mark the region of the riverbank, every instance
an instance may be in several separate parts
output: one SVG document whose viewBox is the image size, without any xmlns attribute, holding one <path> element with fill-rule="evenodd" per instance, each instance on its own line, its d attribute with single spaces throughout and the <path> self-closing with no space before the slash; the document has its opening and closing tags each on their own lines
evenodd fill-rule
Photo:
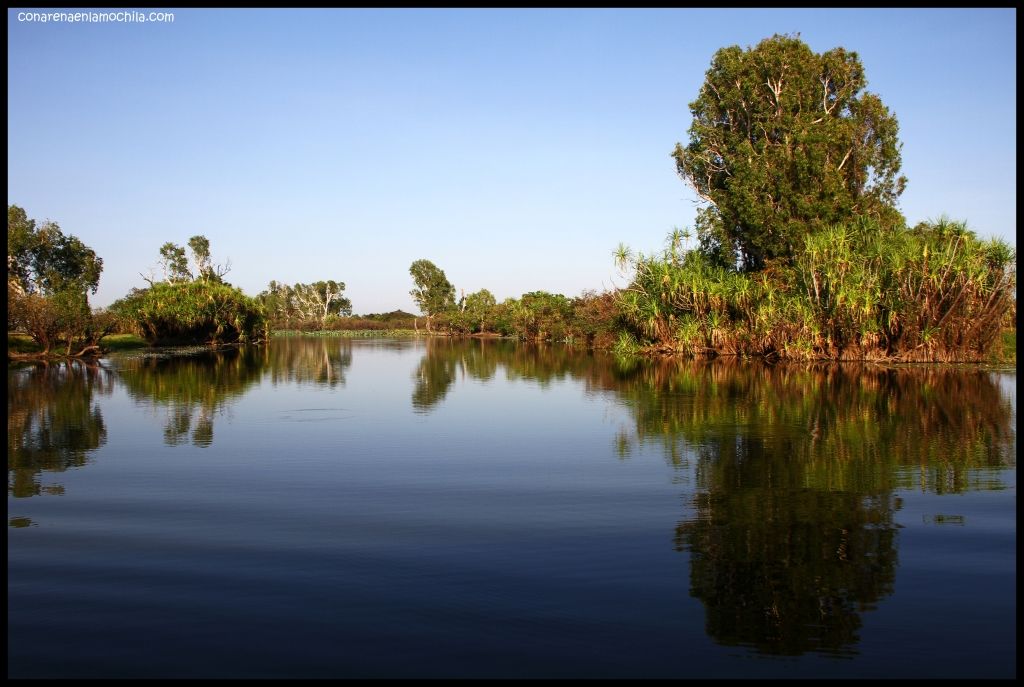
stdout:
<svg viewBox="0 0 1024 687">
<path fill-rule="evenodd" d="M 385 330 L 326 330 L 318 331 L 276 330 L 271 333 L 271 338 L 288 337 L 362 338 L 414 338 L 420 336 L 427 336 L 451 338 L 452 335 L 436 332 L 429 334 L 422 330 L 418 331 L 411 329 L 389 329 Z M 998 369 L 1016 369 L 1016 330 L 1008 329 L 1001 333 L 1000 343 L 994 347 L 992 352 L 987 360 L 974 363 Z M 8 360 L 35 359 L 41 352 L 41 348 L 27 335 L 16 333 L 8 333 Z M 133 334 L 113 334 L 102 338 L 100 355 L 111 352 L 144 348 L 148 346 L 145 340 Z M 478 338 L 483 339 L 512 338 L 489 332 L 469 335 L 455 335 L 454 338 Z M 68 357 L 57 351 L 51 351 L 50 360 Z M 935 363 L 912 363 L 916 365 Z M 875 361 L 881 363 L 886 361 Z"/>
<path fill-rule="evenodd" d="M 9 360 L 62 359 L 70 357 L 64 354 L 63 349 L 51 350 L 47 356 L 42 356 L 42 347 L 26 334 L 8 332 L 8 338 L 7 351 Z M 142 338 L 132 334 L 111 334 L 102 338 L 99 346 L 99 350 L 92 354 L 93 357 L 116 351 L 144 348 L 148 345 Z"/>
</svg>

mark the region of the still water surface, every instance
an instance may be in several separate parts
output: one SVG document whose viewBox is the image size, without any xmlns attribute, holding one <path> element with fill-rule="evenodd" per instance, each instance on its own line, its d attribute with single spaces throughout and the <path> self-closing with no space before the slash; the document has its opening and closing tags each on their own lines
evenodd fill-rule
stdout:
<svg viewBox="0 0 1024 687">
<path fill-rule="evenodd" d="M 8 676 L 25 677 L 1012 677 L 1016 676 L 1016 374 L 932 368 L 794 367 L 736 363 L 623 362 L 558 346 L 534 347 L 499 341 L 282 339 L 265 347 L 222 353 L 116 355 L 90 368 L 79 363 L 11 368 L 8 377 Z"/>
</svg>

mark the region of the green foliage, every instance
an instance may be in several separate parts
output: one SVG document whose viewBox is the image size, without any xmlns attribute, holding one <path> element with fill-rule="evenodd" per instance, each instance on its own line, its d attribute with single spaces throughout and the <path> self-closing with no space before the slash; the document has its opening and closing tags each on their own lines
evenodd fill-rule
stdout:
<svg viewBox="0 0 1024 687">
<path fill-rule="evenodd" d="M 450 329 L 463 333 L 475 333 L 493 331 L 494 325 L 494 312 L 497 302 L 492 293 L 486 289 L 481 290 L 470 294 L 461 300 L 459 310 L 450 314 L 448 325 Z"/>
<path fill-rule="evenodd" d="M 13 333 L 9 331 L 7 345 L 9 353 L 22 354 L 39 353 L 41 349 L 38 343 L 35 342 L 33 338 L 26 334 Z"/>
<path fill-rule="evenodd" d="M 149 281 L 151 287 L 131 290 L 128 295 L 114 303 L 109 310 L 123 328 L 142 337 L 151 345 L 244 343 L 254 343 L 266 340 L 269 336 L 264 306 L 225 282 L 223 277 L 230 268 L 212 264 L 209 241 L 205 236 L 195 235 L 188 242 L 196 268 L 195 277 L 188 266 L 185 249 L 171 242 L 164 243 L 160 249 L 161 261 L 167 281 Z"/>
<path fill-rule="evenodd" d="M 673 153 L 679 173 L 708 204 L 698 215 L 697 228 L 702 252 L 716 265 L 733 266 L 737 255 L 745 271 L 762 269 L 773 260 L 790 258 L 800 249 L 804 235 L 830 225 L 849 222 L 861 216 L 888 224 L 900 221 L 895 205 L 907 182 L 899 173 L 901 162 L 897 121 L 876 95 L 864 91 L 867 81 L 858 54 L 839 47 L 817 55 L 798 38 L 776 35 L 746 50 L 733 46 L 716 51 L 698 97 L 689 105 L 693 118 L 686 147 L 678 143 Z"/>
<path fill-rule="evenodd" d="M 35 226 L 35 220 L 30 219 L 21 207 L 14 205 L 9 205 L 8 214 L 8 232 L 7 236 L 8 254 L 8 281 L 18 283 L 23 288 L 32 281 L 31 276 L 34 249 L 38 242 L 38 237 Z"/>
<path fill-rule="evenodd" d="M 210 246 L 209 240 L 205 236 L 197 235 L 190 238 L 188 244 L 192 252 L 197 268 L 197 278 L 207 280 L 215 280 L 219 281 L 221 277 L 214 268 L 211 261 Z"/>
<path fill-rule="evenodd" d="M 19 206 L 9 205 L 8 217 L 8 329 L 27 332 L 40 347 L 40 355 L 49 355 L 53 349 L 63 346 L 65 355 L 80 354 L 94 350 L 102 337 L 110 331 L 111 323 L 108 318 L 93 316 L 88 303 L 88 294 L 96 291 L 102 269 L 102 260 L 78 238 L 64 234 L 55 222 L 47 222 L 38 227 Z"/>
<path fill-rule="evenodd" d="M 421 259 L 413 262 L 410 268 L 410 274 L 414 280 L 415 288 L 409 292 L 423 314 L 427 316 L 427 325 L 429 331 L 434 315 L 455 309 L 455 290 L 441 269 L 428 260 Z"/>
<path fill-rule="evenodd" d="M 995 348 L 991 362 L 1001 365 L 1010 365 L 1015 366 L 1016 360 L 1016 330 L 1003 330 L 1001 337 L 1001 345 Z"/>
<path fill-rule="evenodd" d="M 1015 306 L 1015 251 L 1000 240 L 981 241 L 962 224 L 943 219 L 908 230 L 862 219 L 852 224 L 827 226 L 806 235 L 789 263 L 775 261 L 758 273 L 740 273 L 719 265 L 702 251 L 690 251 L 681 260 L 671 255 L 635 257 L 635 280 L 617 296 L 626 324 L 638 339 L 660 350 L 689 355 L 753 355 L 796 359 L 944 361 L 983 361 L 998 342 L 1007 311 Z"/>
<path fill-rule="evenodd" d="M 8 323 L 9 331 L 21 330 L 26 332 L 40 348 L 39 353 L 44 356 L 48 355 L 66 339 L 68 346 L 72 346 L 77 336 L 75 330 L 88 310 L 84 308 L 76 294 L 61 291 L 51 296 L 45 296 L 38 293 L 25 293 L 12 289 L 9 282 L 8 295 Z"/>
<path fill-rule="evenodd" d="M 8 282 L 14 281 L 17 289 L 25 293 L 49 296 L 59 292 L 71 291 L 84 294 L 96 292 L 102 268 L 102 260 L 76 237 L 64 234 L 55 222 L 47 221 L 37 228 L 35 220 L 29 219 L 23 209 L 15 205 L 9 205 L 8 220 Z"/>
<path fill-rule="evenodd" d="M 343 295 L 345 283 L 332 280 L 322 280 L 308 284 L 298 283 L 291 285 L 271 281 L 266 289 L 255 297 L 265 309 L 269 321 L 273 327 L 312 329 L 312 328 L 331 328 L 328 323 L 334 323 L 340 318 L 349 316 L 352 311 L 351 301 Z"/>
<path fill-rule="evenodd" d="M 613 349 L 615 354 L 622 357 L 629 357 L 639 355 L 641 348 L 635 337 L 628 331 L 620 332 Z"/>
<path fill-rule="evenodd" d="M 263 307 L 255 300 L 246 296 L 237 288 L 218 282 L 191 281 L 176 283 L 159 282 L 146 289 L 134 289 L 124 298 L 114 303 L 109 310 L 152 345 L 199 343 L 253 343 L 265 340 L 268 335 Z"/>
<path fill-rule="evenodd" d="M 417 317 L 411 313 L 406 312 L 399 309 L 385 313 L 370 313 L 359 316 L 360 319 L 376 321 L 384 323 L 403 323 L 401 324 L 409 323 L 411 327 L 411 321 Z"/>
<path fill-rule="evenodd" d="M 176 283 L 190 280 L 194 277 L 189 269 L 185 249 L 171 242 L 167 242 L 160 247 L 161 262 L 166 280 L 172 283 Z"/>
<path fill-rule="evenodd" d="M 291 294 L 291 287 L 287 284 L 281 283 L 271 280 L 267 289 L 257 294 L 256 299 L 263 307 L 270 325 L 274 328 L 290 329 L 299 319 L 299 315 Z"/>
<path fill-rule="evenodd" d="M 484 289 L 463 298 L 461 309 L 443 313 L 436 318 L 437 330 L 452 335 L 486 334 L 508 336 L 530 341 L 557 341 L 595 348 L 609 348 L 614 345 L 620 323 L 620 315 L 615 297 L 612 293 L 585 292 L 577 298 L 541 291 L 529 292 L 518 299 L 510 298 L 499 304 L 489 291 Z"/>
<path fill-rule="evenodd" d="M 607 291 L 599 293 L 594 291 L 586 291 L 572 300 L 572 311 L 569 323 L 570 339 L 575 343 L 598 349 L 608 349 L 616 344 L 618 334 L 622 327 L 622 318 L 614 292 Z"/>
<path fill-rule="evenodd" d="M 229 266 L 216 265 L 212 262 L 209 239 L 202 235 L 196 235 L 189 239 L 188 246 L 191 251 L 195 272 L 189 268 L 189 262 L 184 248 L 172 242 L 165 242 L 160 249 L 160 263 L 164 273 L 165 280 L 174 283 L 194 280 L 224 282 L 223 276 L 230 270 Z"/>
<path fill-rule="evenodd" d="M 103 343 L 104 350 L 109 351 L 124 351 L 144 348 L 148 345 L 144 339 L 134 334 L 125 334 L 112 334 L 104 338 Z"/>
<path fill-rule="evenodd" d="M 513 311 L 513 326 L 522 339 L 537 341 L 550 340 L 564 341 L 569 335 L 567 324 L 571 316 L 571 302 L 566 296 L 542 291 L 535 291 L 522 295 Z"/>
</svg>

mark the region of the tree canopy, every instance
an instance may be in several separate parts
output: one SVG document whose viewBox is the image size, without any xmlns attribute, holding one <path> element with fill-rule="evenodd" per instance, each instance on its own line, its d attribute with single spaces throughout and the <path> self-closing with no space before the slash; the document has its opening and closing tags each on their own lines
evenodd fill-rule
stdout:
<svg viewBox="0 0 1024 687">
<path fill-rule="evenodd" d="M 429 328 L 432 317 L 437 314 L 455 308 L 455 290 L 441 269 L 428 260 L 422 259 L 413 262 L 410 268 L 410 273 L 413 278 L 416 288 L 409 292 L 420 309 L 427 318 Z"/>
<path fill-rule="evenodd" d="M 171 242 L 165 242 L 159 249 L 165 282 L 143 277 L 151 284 L 145 289 L 134 289 L 110 306 L 109 310 L 122 321 L 122 325 L 133 330 L 155 346 L 169 344 L 259 342 L 267 338 L 268 330 L 264 306 L 222 279 L 230 268 L 211 263 L 209 239 L 197 234 L 188 240 L 195 266 L 195 273 L 190 269 L 185 248 Z"/>
<path fill-rule="evenodd" d="M 15 205 L 9 205 L 8 216 L 8 278 L 15 280 L 18 289 L 26 293 L 48 296 L 68 290 L 83 294 L 97 291 L 103 262 L 94 251 L 76 237 L 64 234 L 56 222 L 48 221 L 37 227 L 36 221 L 28 218 L 24 209 Z"/>
<path fill-rule="evenodd" d="M 98 350 L 99 340 L 113 329 L 107 317 L 94 315 L 89 307 L 88 294 L 97 290 L 103 263 L 93 250 L 76 237 L 64 234 L 55 222 L 47 221 L 39 225 L 20 206 L 8 205 L 8 329 L 26 331 L 42 349 L 42 356 L 48 355 L 53 347 L 60 343 L 65 344 L 65 355 L 71 356 L 73 347 L 80 346 L 79 356 Z"/>
<path fill-rule="evenodd" d="M 703 251 L 723 266 L 733 266 L 738 259 L 744 271 L 758 270 L 774 258 L 790 259 L 806 234 L 818 228 L 866 216 L 886 224 L 903 221 L 894 205 L 908 182 L 900 173 L 901 160 L 897 121 L 877 95 L 864 91 L 867 80 L 858 54 L 839 47 L 817 55 L 797 37 L 775 35 L 746 50 L 733 46 L 720 49 L 714 55 L 698 97 L 689 106 L 693 118 L 686 147 L 678 143 L 673 153 L 679 174 L 707 204 L 698 214 L 697 227 Z"/>
<path fill-rule="evenodd" d="M 112 304 L 110 310 L 151 345 L 250 343 L 265 341 L 268 335 L 265 313 L 261 304 L 245 295 L 240 289 L 223 283 L 197 280 L 176 283 L 158 282 L 145 289 L 132 289 L 128 295 Z"/>
<path fill-rule="evenodd" d="M 272 321 L 290 323 L 293 318 L 302 321 L 317 321 L 322 327 L 330 317 L 349 316 L 352 312 L 352 301 L 343 295 L 346 286 L 344 282 L 332 280 L 322 280 L 308 284 L 298 283 L 292 286 L 272 280 L 266 289 L 256 297 L 263 305 Z"/>
<path fill-rule="evenodd" d="M 209 239 L 202 235 L 195 235 L 189 239 L 188 246 L 192 253 L 192 258 L 195 268 L 195 274 L 190 268 L 185 248 L 172 242 L 166 242 L 160 248 L 160 264 L 166 280 L 171 283 L 178 283 L 190 281 L 194 279 L 209 282 L 225 283 L 223 278 L 230 270 L 230 262 L 225 265 L 216 265 L 212 262 Z"/>
</svg>

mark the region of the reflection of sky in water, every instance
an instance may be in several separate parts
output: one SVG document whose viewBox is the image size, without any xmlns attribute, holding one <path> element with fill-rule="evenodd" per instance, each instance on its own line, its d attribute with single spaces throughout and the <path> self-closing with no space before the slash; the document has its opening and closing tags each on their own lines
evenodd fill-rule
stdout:
<svg viewBox="0 0 1024 687">
<path fill-rule="evenodd" d="M 1000 372 L 998 373 L 993 373 L 993 377 L 997 379 L 998 381 L 1002 396 L 1010 401 L 1015 414 L 1016 406 L 1016 373 L 1010 373 Z"/>
<path fill-rule="evenodd" d="M 138 379 L 131 394 L 121 381 L 95 405 L 101 410 L 108 441 L 90 453 L 87 465 L 51 474 L 41 467 L 44 481 L 59 481 L 64 494 L 9 499 L 10 625 L 15 669 L 65 670 L 79 677 L 111 665 L 109 646 L 122 647 L 117 665 L 159 667 L 165 676 L 201 666 L 208 674 L 236 675 L 245 666 L 264 676 L 449 675 L 742 677 L 1001 676 L 1015 669 L 1015 438 L 1009 468 L 972 467 L 956 493 L 937 494 L 921 464 L 883 460 L 831 492 L 801 482 L 804 411 L 774 416 L 790 424 L 756 426 L 753 413 L 731 414 L 766 386 L 733 399 L 651 373 L 651 381 L 676 383 L 671 393 L 651 393 L 646 378 L 611 370 L 606 359 L 545 357 L 476 342 L 313 341 L 315 361 L 325 348 L 352 353 L 336 361 L 344 380 L 332 386 L 306 374 L 287 376 L 274 357 L 253 358 L 249 369 L 228 359 L 216 372 L 225 394 L 212 396 L 213 439 L 206 447 L 163 439 L 174 389 Z M 816 584 L 830 591 L 821 608 L 844 604 L 844 585 L 857 578 L 827 547 L 875 554 L 892 575 L 892 589 L 848 595 L 852 605 L 831 617 L 854 624 L 835 633 L 839 640 L 815 643 L 802 619 L 781 625 L 794 658 L 756 652 L 749 624 L 729 628 L 730 603 L 768 598 L 746 593 L 756 587 L 731 584 L 759 570 L 791 584 L 795 614 Z M 1015 374 L 958 402 L 992 401 L 995 391 L 1015 408 Z M 703 523 L 679 551 L 677 539 L 689 523 Z M 788 568 L 757 552 L 789 551 Z M 748 423 L 737 444 L 723 444 L 739 421 Z M 798 533 L 806 547 L 773 539 Z M 822 418 L 844 420 L 842 404 Z M 55 664 L 54 646 L 73 647 Z M 869 494 L 877 470 L 890 470 Z M 670 458 L 667 446 L 678 446 L 682 459 Z"/>
</svg>

